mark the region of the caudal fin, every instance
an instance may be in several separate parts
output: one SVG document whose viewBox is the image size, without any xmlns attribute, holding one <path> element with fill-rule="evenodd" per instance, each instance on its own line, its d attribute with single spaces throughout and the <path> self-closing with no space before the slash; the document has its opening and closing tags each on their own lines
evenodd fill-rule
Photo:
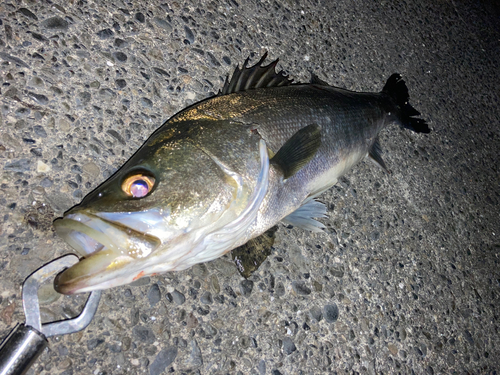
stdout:
<svg viewBox="0 0 500 375">
<path fill-rule="evenodd" d="M 397 106 L 398 108 L 401 125 L 406 128 L 419 133 L 430 133 L 430 130 L 425 120 L 414 116 L 420 116 L 420 113 L 408 103 L 409 97 L 408 89 L 400 74 L 395 73 L 387 81 L 382 91 L 384 93 L 390 96 Z"/>
</svg>

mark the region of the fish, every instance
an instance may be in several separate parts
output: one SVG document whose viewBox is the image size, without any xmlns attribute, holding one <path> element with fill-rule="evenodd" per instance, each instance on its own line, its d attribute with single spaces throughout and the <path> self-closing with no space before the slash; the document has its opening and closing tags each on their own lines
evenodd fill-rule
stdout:
<svg viewBox="0 0 500 375">
<path fill-rule="evenodd" d="M 369 158 L 389 173 L 382 158 L 378 135 L 387 125 L 394 124 L 418 133 L 430 133 L 429 125 L 409 103 L 408 89 L 400 74 L 391 75 L 380 92 L 355 92 L 330 85 L 313 73 L 310 83 L 295 83 L 282 71 L 276 72 L 277 60 L 265 65 L 266 52 L 256 64 L 248 67 L 248 57 L 240 70 L 238 65 L 217 94 L 194 104 L 177 113 L 160 126 L 119 170 L 53 223 L 56 233 L 83 257 L 78 263 L 60 273 L 54 283 L 55 289 L 62 294 L 82 293 L 128 284 L 142 277 L 186 269 L 196 264 L 213 260 L 233 250 L 233 258 L 241 274 L 247 278 L 270 253 L 278 223 L 282 222 L 313 232 L 322 232 L 325 227 L 318 219 L 324 218 L 328 210 L 318 197 L 363 159 Z M 259 248 L 257 257 L 252 254 L 253 247 Z"/>
</svg>

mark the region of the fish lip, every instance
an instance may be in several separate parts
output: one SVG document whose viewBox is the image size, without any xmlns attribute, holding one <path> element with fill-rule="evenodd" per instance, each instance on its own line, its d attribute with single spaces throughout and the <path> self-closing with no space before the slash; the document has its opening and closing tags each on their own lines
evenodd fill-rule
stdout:
<svg viewBox="0 0 500 375">
<path fill-rule="evenodd" d="M 57 292 L 64 294 L 72 294 L 107 288 L 114 286 L 112 281 L 118 277 L 128 278 L 129 272 L 117 277 L 117 273 L 136 259 L 127 247 L 117 242 L 121 239 L 131 239 L 143 244 L 150 251 L 143 257 L 145 258 L 159 247 L 161 243 L 160 239 L 154 236 L 137 231 L 118 222 L 111 221 L 90 213 L 77 211 L 69 213 L 63 217 L 55 220 L 54 225 L 57 234 L 69 244 L 77 253 L 83 257 L 78 263 L 62 272 L 55 278 L 54 285 Z M 109 229 L 120 234 L 119 238 L 108 235 Z"/>
<path fill-rule="evenodd" d="M 56 219 L 53 224 L 56 232 L 60 238 L 61 238 L 66 242 L 81 256 L 85 258 L 95 252 L 100 250 L 108 245 L 108 247 L 114 247 L 112 240 L 103 233 L 99 241 L 90 234 L 91 233 L 99 237 L 99 231 L 85 224 L 87 221 L 96 220 L 105 222 L 106 221 L 94 215 L 88 214 L 79 214 L 69 214 L 62 218 Z M 95 242 L 95 250 L 90 250 L 89 244 L 85 245 L 84 240 L 91 240 Z M 81 237 L 77 239 L 74 237 Z"/>
</svg>

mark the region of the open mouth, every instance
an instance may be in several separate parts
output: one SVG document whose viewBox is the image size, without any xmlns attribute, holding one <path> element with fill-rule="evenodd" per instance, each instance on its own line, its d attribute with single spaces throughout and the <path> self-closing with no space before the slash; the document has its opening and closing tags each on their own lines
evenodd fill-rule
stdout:
<svg viewBox="0 0 500 375">
<path fill-rule="evenodd" d="M 110 221 L 94 215 L 79 212 L 66 215 L 64 218 L 55 220 L 54 226 L 58 235 L 62 238 L 84 258 L 77 264 L 61 273 L 56 279 L 55 287 L 58 292 L 65 294 L 69 294 L 110 287 L 113 280 L 122 277 L 129 277 L 131 273 L 126 271 L 126 266 L 132 262 L 147 257 L 162 243 L 159 238 L 135 230 L 118 222 Z"/>
</svg>

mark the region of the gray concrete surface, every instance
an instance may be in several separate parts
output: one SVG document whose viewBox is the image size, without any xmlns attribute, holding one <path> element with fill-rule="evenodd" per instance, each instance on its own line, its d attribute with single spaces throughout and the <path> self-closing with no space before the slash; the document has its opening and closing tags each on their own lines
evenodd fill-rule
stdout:
<svg viewBox="0 0 500 375">
<path fill-rule="evenodd" d="M 105 292 L 96 318 L 84 332 L 54 339 L 29 374 L 133 374 L 188 373 L 211 374 L 306 374 L 339 373 L 382 374 L 495 374 L 500 371 L 499 328 L 500 276 L 499 265 L 499 121 L 500 11 L 495 1 L 259 1 L 139 1 L 49 1 L 5 0 L 0 3 L 0 218 L 0 337 L 4 337 L 23 317 L 20 295 L 20 283 L 38 266 L 72 250 L 54 234 L 50 223 L 113 173 L 163 121 L 184 107 L 217 91 L 228 73 L 250 55 L 255 59 L 267 50 L 272 58 L 281 57 L 280 66 L 298 81 L 307 81 L 311 70 L 330 83 L 357 91 L 379 90 L 392 72 L 403 73 L 409 87 L 413 106 L 422 112 L 434 132 L 422 136 L 393 127 L 384 130 L 381 139 L 385 160 L 393 174 L 388 176 L 370 163 L 362 163 L 320 198 L 330 207 L 326 233 L 314 234 L 281 226 L 273 253 L 249 282 L 243 282 L 228 256 L 178 273 L 165 274 Z M 47 321 L 76 315 L 85 297 L 61 297 L 52 304 L 45 295 L 41 312 Z"/>
</svg>

